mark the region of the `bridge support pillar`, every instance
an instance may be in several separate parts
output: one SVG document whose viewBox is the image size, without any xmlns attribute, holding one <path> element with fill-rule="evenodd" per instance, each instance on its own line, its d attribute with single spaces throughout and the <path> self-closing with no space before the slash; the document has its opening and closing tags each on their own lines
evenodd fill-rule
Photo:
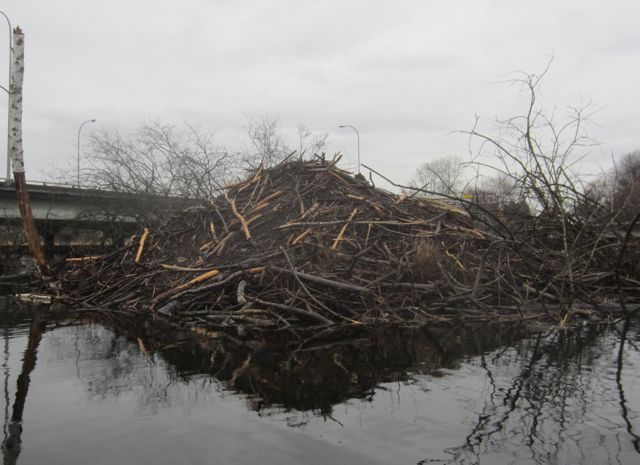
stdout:
<svg viewBox="0 0 640 465">
<path fill-rule="evenodd" d="M 55 245 L 55 232 L 48 230 L 44 230 L 44 252 L 46 257 L 50 259 L 54 257 L 55 249 L 54 251 Z"/>
</svg>

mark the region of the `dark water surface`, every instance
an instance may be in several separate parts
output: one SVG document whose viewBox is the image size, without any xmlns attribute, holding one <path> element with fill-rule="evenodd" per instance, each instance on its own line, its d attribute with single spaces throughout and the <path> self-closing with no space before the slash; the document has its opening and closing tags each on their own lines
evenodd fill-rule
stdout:
<svg viewBox="0 0 640 465">
<path fill-rule="evenodd" d="M 640 464 L 640 346 L 638 324 L 574 330 L 548 330 L 526 335 L 503 328 L 451 329 L 378 334 L 353 346 L 340 343 L 284 355 L 262 347 L 235 351 L 206 341 L 186 347 L 168 343 L 161 349 L 147 341 L 96 323 L 57 324 L 6 311 L 2 316 L 4 463 L 65 465 L 80 464 L 424 464 L 437 463 L 492 464 Z"/>
</svg>

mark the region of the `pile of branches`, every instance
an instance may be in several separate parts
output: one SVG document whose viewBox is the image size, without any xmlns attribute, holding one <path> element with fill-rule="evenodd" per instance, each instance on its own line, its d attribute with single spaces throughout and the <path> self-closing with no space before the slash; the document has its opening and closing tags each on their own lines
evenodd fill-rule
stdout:
<svg viewBox="0 0 640 465">
<path fill-rule="evenodd" d="M 289 161 L 269 170 L 260 169 L 244 181 L 226 188 L 224 194 L 205 205 L 190 208 L 169 220 L 156 231 L 147 229 L 132 238 L 128 245 L 100 258 L 67 261 L 67 267 L 60 276 L 65 299 L 76 306 L 164 316 L 180 321 L 210 324 L 242 324 L 260 327 L 272 327 L 421 320 L 434 316 L 426 311 L 458 303 L 468 285 L 462 283 L 468 276 L 464 255 L 478 248 L 484 237 L 466 212 L 446 203 L 398 196 L 372 186 L 362 177 L 354 177 L 335 166 L 336 162 L 314 161 Z"/>
<path fill-rule="evenodd" d="M 535 267 L 520 253 L 505 254 L 504 239 L 484 223 L 478 223 L 458 203 L 394 194 L 377 188 L 360 175 L 353 176 L 335 166 L 338 160 L 287 161 L 271 169 L 258 169 L 245 180 L 225 188 L 224 194 L 205 205 L 189 208 L 156 229 L 144 229 L 123 247 L 105 256 L 70 260 L 59 275 L 63 291 L 61 299 L 77 308 L 120 315 L 160 318 L 181 326 L 234 327 L 241 331 L 309 328 L 388 323 L 413 323 L 464 317 L 468 321 L 510 315 L 516 318 L 531 318 L 549 312 L 543 303 L 555 300 L 547 282 L 536 282 Z"/>
</svg>

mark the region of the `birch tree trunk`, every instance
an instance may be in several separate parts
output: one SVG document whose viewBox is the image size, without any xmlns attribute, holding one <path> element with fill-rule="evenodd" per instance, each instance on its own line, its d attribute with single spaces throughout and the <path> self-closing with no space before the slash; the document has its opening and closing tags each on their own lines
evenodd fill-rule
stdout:
<svg viewBox="0 0 640 465">
<path fill-rule="evenodd" d="M 13 57 L 9 98 L 9 144 L 16 192 L 24 230 L 29 250 L 36 262 L 40 271 L 45 278 L 51 277 L 51 273 L 45 257 L 39 240 L 27 190 L 24 165 L 22 139 L 22 90 L 24 74 L 24 35 L 20 28 L 16 27 L 13 32 Z"/>
</svg>

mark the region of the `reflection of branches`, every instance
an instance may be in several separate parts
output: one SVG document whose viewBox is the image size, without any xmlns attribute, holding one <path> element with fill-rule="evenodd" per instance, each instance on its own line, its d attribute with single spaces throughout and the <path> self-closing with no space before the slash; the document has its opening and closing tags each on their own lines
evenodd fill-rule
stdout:
<svg viewBox="0 0 640 465">
<path fill-rule="evenodd" d="M 269 415 L 284 411 L 289 416 L 288 425 L 304 425 L 315 415 L 331 420 L 334 405 L 352 399 L 371 401 L 380 383 L 406 381 L 412 371 L 429 372 L 440 367 L 455 368 L 461 356 L 498 345 L 506 339 L 517 337 L 518 331 L 504 330 L 477 331 L 477 327 L 440 327 L 434 326 L 427 330 L 419 328 L 380 328 L 367 334 L 325 333 L 323 337 L 305 339 L 306 343 L 301 349 L 297 342 L 287 340 L 253 341 L 249 345 L 220 334 L 177 345 L 169 341 L 165 333 L 130 334 L 128 339 L 143 338 L 145 346 L 152 351 L 159 348 L 159 355 L 187 378 L 196 373 L 206 373 L 207 379 L 212 375 L 222 388 L 245 394 L 248 407 L 261 415 Z M 347 332 L 356 330 L 345 328 Z"/>
<path fill-rule="evenodd" d="M 589 417 L 605 393 L 619 395 L 622 412 L 619 423 L 621 437 L 632 437 L 636 448 L 638 436 L 630 428 L 635 413 L 629 409 L 622 387 L 622 357 L 629 328 L 623 328 L 623 342 L 616 346 L 618 354 L 618 373 L 614 380 L 612 340 L 593 329 L 552 331 L 522 340 L 497 327 L 470 330 L 430 327 L 428 334 L 416 328 L 371 333 L 368 343 L 331 345 L 325 340 L 314 340 L 290 357 L 297 344 L 289 340 L 260 345 L 254 342 L 235 345 L 218 333 L 197 333 L 198 338 L 186 339 L 185 333 L 160 332 L 156 339 L 153 334 L 115 332 L 98 325 L 54 329 L 43 339 L 40 352 L 64 361 L 71 373 L 80 368 L 79 380 L 92 401 L 101 402 L 123 398 L 152 413 L 165 407 L 191 407 L 219 388 L 240 393 L 247 406 L 261 416 L 274 415 L 291 427 L 300 428 L 320 416 L 349 426 L 352 419 L 334 406 L 357 397 L 364 401 L 354 403 L 369 409 L 366 398 L 375 391 L 380 406 L 381 383 L 396 381 L 396 385 L 388 385 L 384 397 L 392 400 L 392 415 L 407 413 L 400 408 L 401 385 L 416 372 L 431 373 L 441 367 L 456 369 L 463 355 L 481 354 L 470 362 L 477 363 L 485 379 L 481 406 L 464 444 L 453 451 L 454 457 L 449 463 L 491 463 L 487 456 L 515 454 L 526 463 L 566 463 L 566 453 L 584 453 L 587 462 L 594 446 L 610 452 L 612 434 L 598 434 L 595 440 L 583 430 L 592 427 Z M 447 376 L 443 383 L 447 390 L 455 387 L 455 378 L 474 381 L 475 375 L 463 370 L 463 375 Z M 598 377 L 609 367 L 608 382 L 617 382 L 618 392 L 603 384 Z M 420 399 L 440 400 L 427 393 L 426 388 Z M 509 342 L 508 347 L 494 350 L 497 344 Z M 611 414 L 595 425 L 611 421 Z M 615 464 L 614 449 L 609 458 Z M 614 414 L 620 410 L 614 402 Z M 621 418 L 628 428 L 625 433 Z"/>
<path fill-rule="evenodd" d="M 156 409 L 156 404 L 163 401 L 166 381 L 154 378 L 154 366 L 149 363 L 135 345 L 103 327 L 94 324 L 75 328 L 60 328 L 50 333 L 47 341 L 48 351 L 60 359 L 72 361 L 75 366 L 78 377 L 86 386 L 89 394 L 93 400 L 103 400 L 120 397 L 134 391 L 140 393 L 140 405 L 146 408 Z M 138 386 L 144 387 L 141 391 L 135 391 Z"/>
<path fill-rule="evenodd" d="M 505 425 L 511 416 L 517 409 L 520 400 L 524 390 L 528 387 L 527 383 L 531 379 L 531 375 L 534 370 L 536 363 L 540 360 L 541 354 L 540 350 L 541 335 L 536 338 L 529 362 L 522 371 L 507 391 L 502 400 L 504 410 L 496 421 L 490 422 L 497 415 L 495 402 L 493 392 L 490 398 L 490 403 L 484 407 L 483 411 L 479 416 L 478 422 L 466 440 L 466 447 L 473 451 L 487 439 L 504 430 Z M 527 440 L 530 447 L 534 438 L 531 434 Z M 489 368 L 484 369 L 490 374 Z M 487 430 L 488 425 L 491 425 L 491 429 Z M 534 419 L 533 425 L 538 422 Z"/>
<path fill-rule="evenodd" d="M 629 411 L 627 407 L 622 381 L 622 375 L 624 351 L 624 347 L 630 323 L 630 319 L 626 319 L 624 323 L 623 330 L 620 339 L 617 355 L 616 380 L 619 396 L 619 402 L 621 410 L 621 414 L 625 423 L 627 431 L 632 438 L 632 443 L 635 450 L 640 454 L 640 436 L 633 431 L 633 426 L 629 419 Z"/>
<path fill-rule="evenodd" d="M 500 450 L 511 450 L 520 454 L 525 446 L 533 463 L 562 463 L 559 457 L 567 448 L 567 437 L 573 441 L 580 453 L 591 453 L 582 442 L 585 435 L 571 436 L 569 432 L 588 424 L 585 420 L 605 393 L 609 391 L 596 376 L 611 365 L 606 356 L 610 339 L 604 338 L 596 328 L 588 328 L 574 331 L 555 331 L 521 342 L 511 350 L 503 352 L 501 358 L 480 357 L 480 364 L 489 383 L 489 391 L 484 400 L 484 404 L 464 445 L 451 450 L 455 463 L 478 463 L 482 455 Z M 620 398 L 621 415 L 627 431 L 632 437 L 634 450 L 638 451 L 639 436 L 633 432 L 628 408 L 625 401 L 621 378 L 623 348 L 627 327 L 618 346 L 618 369 L 615 380 Z M 599 445 L 608 453 L 608 449 L 602 437 Z M 491 368 L 490 364 L 500 364 L 499 369 Z M 595 364 L 601 359 L 602 370 Z M 518 370 L 509 375 L 514 368 Z"/>
</svg>

